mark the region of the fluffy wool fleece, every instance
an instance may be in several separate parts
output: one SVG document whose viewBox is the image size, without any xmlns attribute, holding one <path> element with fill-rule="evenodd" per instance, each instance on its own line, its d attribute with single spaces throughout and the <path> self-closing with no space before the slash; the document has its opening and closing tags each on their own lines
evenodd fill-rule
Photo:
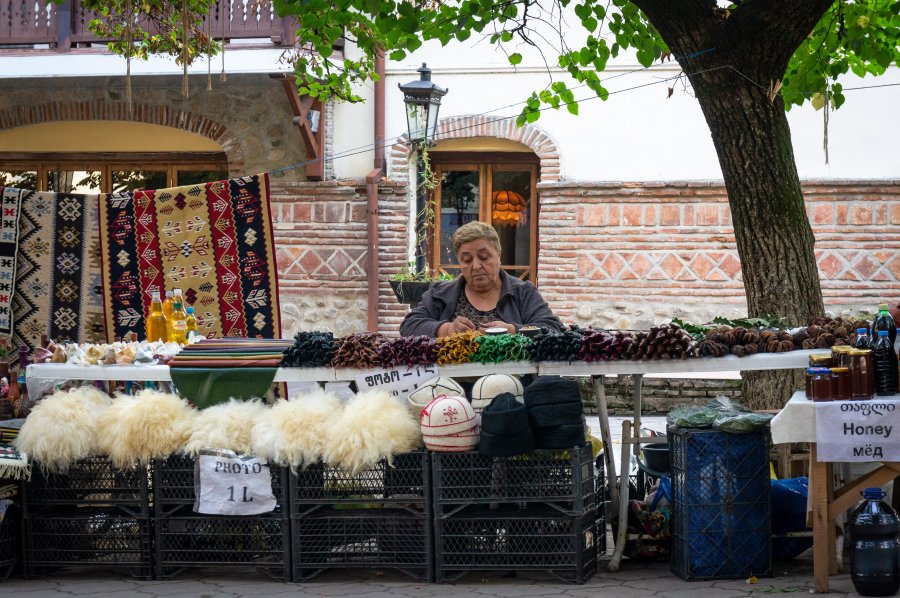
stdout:
<svg viewBox="0 0 900 598">
<path fill-rule="evenodd" d="M 332 419 L 329 423 L 326 434 L 326 446 L 323 456 L 326 463 L 339 467 L 354 474 L 365 468 L 372 467 L 382 458 L 392 459 L 392 455 L 407 452 L 419 446 L 422 439 L 419 425 L 405 405 L 384 391 L 367 391 L 359 394 L 346 405 L 340 416 Z"/>
<path fill-rule="evenodd" d="M 115 466 L 124 469 L 137 465 L 147 465 L 151 460 L 165 458 L 182 449 L 190 437 L 196 413 L 186 401 L 177 395 L 150 390 L 144 390 L 132 396 L 118 396 L 108 408 L 102 413 L 98 423 L 98 432 L 101 451 L 109 456 Z"/>
<path fill-rule="evenodd" d="M 326 429 L 329 421 L 340 416 L 343 409 L 343 402 L 334 394 L 318 388 L 309 393 L 299 395 L 287 401 L 278 401 L 259 416 L 252 430 L 252 444 L 251 453 L 258 457 L 283 466 L 288 466 L 295 470 L 320 461 L 327 442 Z"/>
<path fill-rule="evenodd" d="M 98 438 L 98 418 L 112 403 L 112 399 L 106 394 L 93 387 L 85 386 L 67 391 L 58 391 L 38 402 L 24 423 L 15 442 L 16 447 L 38 462 L 47 471 L 65 472 L 74 461 L 99 453 Z"/>
<path fill-rule="evenodd" d="M 195 419 L 190 437 L 183 450 L 187 454 L 196 457 L 203 448 L 232 450 L 240 454 L 248 454 L 251 450 L 252 430 L 255 422 L 269 409 L 260 401 L 240 401 L 232 399 L 230 401 L 201 410 Z"/>
</svg>

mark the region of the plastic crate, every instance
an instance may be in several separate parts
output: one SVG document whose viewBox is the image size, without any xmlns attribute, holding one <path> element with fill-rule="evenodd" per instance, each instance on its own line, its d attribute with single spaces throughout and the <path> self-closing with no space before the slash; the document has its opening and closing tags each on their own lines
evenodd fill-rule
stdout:
<svg viewBox="0 0 900 598">
<path fill-rule="evenodd" d="M 18 524 L 18 512 L 13 508 L 9 508 L 0 524 L 0 582 L 6 581 L 15 567 L 17 562 L 16 551 Z"/>
<path fill-rule="evenodd" d="M 405 510 L 374 508 L 345 510 L 335 509 L 297 518 L 292 520 L 292 538 L 293 582 L 306 581 L 327 569 L 397 569 L 422 583 L 433 580 L 433 530 L 430 517 L 412 515 Z"/>
<path fill-rule="evenodd" d="M 308 514 L 325 507 L 337 504 L 352 505 L 365 505 L 370 507 L 407 509 L 412 515 L 423 515 L 430 512 L 431 484 L 431 454 L 426 451 L 416 451 L 393 456 L 393 464 L 388 464 L 387 460 L 381 460 L 373 467 L 355 474 L 321 463 L 309 466 L 290 476 L 290 502 L 293 516 Z"/>
<path fill-rule="evenodd" d="M 480 507 L 464 515 L 435 520 L 435 559 L 436 581 L 441 582 L 453 581 L 471 571 L 494 570 L 500 571 L 519 570 L 544 571 L 570 583 L 583 583 L 597 572 L 598 531 L 596 525 L 596 514 L 592 511 L 580 516 L 567 516 L 549 508 L 525 509 L 506 508 L 493 510 Z"/>
<path fill-rule="evenodd" d="M 606 532 L 607 520 L 607 505 L 608 497 L 604 455 L 602 453 L 595 459 L 596 467 L 596 506 L 597 548 L 598 555 L 606 554 L 607 549 L 607 536 Z"/>
<path fill-rule="evenodd" d="M 153 500 L 156 518 L 169 516 L 174 512 L 185 507 L 192 509 L 195 501 L 195 461 L 192 457 L 180 455 L 173 455 L 167 459 L 154 462 L 153 471 Z M 284 502 L 285 490 L 288 486 L 289 470 L 284 467 L 269 465 L 272 484 L 272 490 L 277 502 L 273 516 L 288 512 Z M 267 515 L 259 515 L 256 517 L 264 517 Z"/>
<path fill-rule="evenodd" d="M 152 575 L 151 558 L 151 519 L 125 516 L 117 509 L 92 508 L 24 518 L 24 561 L 26 577 L 34 577 L 54 568 L 105 568 L 128 569 L 132 576 L 149 579 Z"/>
<path fill-rule="evenodd" d="M 147 466 L 124 470 L 116 469 L 108 457 L 94 456 L 74 462 L 65 474 L 46 472 L 38 461 L 33 464 L 31 479 L 23 485 L 22 497 L 23 511 L 26 517 L 35 515 L 42 511 L 79 507 L 115 507 L 132 516 L 146 518 L 149 514 L 149 488 L 150 474 Z"/>
<path fill-rule="evenodd" d="M 196 515 L 184 507 L 178 515 L 158 518 L 155 523 L 155 573 L 158 579 L 172 577 L 184 569 L 228 566 L 230 571 L 235 567 L 250 567 L 281 581 L 290 581 L 291 571 L 289 521 L 286 516 L 280 517 L 265 516 L 239 517 Z"/>
<path fill-rule="evenodd" d="M 769 430 L 740 434 L 729 433 L 706 429 L 669 429 L 669 437 L 672 449 L 672 486 L 674 509 L 672 514 L 671 571 L 685 580 L 718 579 L 741 579 L 751 576 L 767 576 L 772 574 L 770 523 Z"/>
<path fill-rule="evenodd" d="M 549 505 L 567 515 L 579 515 L 595 509 L 596 494 L 591 445 L 587 444 L 567 450 L 539 451 L 512 457 L 488 457 L 475 452 L 449 453 L 433 453 L 432 458 L 435 516 L 447 517 L 467 506 L 491 503 L 540 503 Z"/>
</svg>

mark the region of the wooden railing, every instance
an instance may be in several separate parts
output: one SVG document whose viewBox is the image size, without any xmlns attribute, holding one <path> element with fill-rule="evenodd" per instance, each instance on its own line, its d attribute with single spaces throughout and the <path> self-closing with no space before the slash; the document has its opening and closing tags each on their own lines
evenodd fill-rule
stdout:
<svg viewBox="0 0 900 598">
<path fill-rule="evenodd" d="M 68 0 L 58 5 L 45 0 L 0 0 L 0 50 L 12 48 L 18 49 L 48 44 L 63 53 L 81 45 L 110 41 L 96 37 L 87 26 L 95 14 L 82 8 L 80 0 Z M 218 0 L 204 20 L 203 29 L 216 39 L 260 39 L 279 46 L 293 44 L 296 25 L 293 19 L 283 19 L 275 15 L 272 0 Z"/>
</svg>

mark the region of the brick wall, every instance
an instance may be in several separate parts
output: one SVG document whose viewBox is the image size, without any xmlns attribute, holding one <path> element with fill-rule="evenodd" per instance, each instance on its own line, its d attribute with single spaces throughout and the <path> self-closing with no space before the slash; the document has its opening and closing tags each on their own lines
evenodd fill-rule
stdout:
<svg viewBox="0 0 900 598">
<path fill-rule="evenodd" d="M 367 324 L 367 271 L 366 190 L 363 180 L 289 183 L 273 183 L 271 197 L 281 304 L 283 336 L 288 337 L 302 330 L 330 330 L 340 337 L 364 330 Z M 388 277 L 406 264 L 407 233 L 406 185 L 383 183 L 379 190 L 379 325 L 382 330 L 396 332 L 406 309 L 396 301 L 387 282 Z"/>
<path fill-rule="evenodd" d="M 644 376 L 642 383 L 642 413 L 649 415 L 654 414 L 665 414 L 678 407 L 692 405 L 705 405 L 712 399 L 722 395 L 738 402 L 741 398 L 741 379 L 661 378 Z M 629 375 L 604 376 L 604 385 L 608 408 L 612 415 L 628 415 L 633 413 L 633 394 L 634 390 L 633 377 Z M 598 413 L 589 378 L 582 378 L 581 383 L 581 393 L 587 413 Z"/>
<path fill-rule="evenodd" d="M 561 182 L 539 184 L 540 202 L 539 233 L 539 283 L 543 295 L 559 315 L 568 321 L 617 328 L 643 328 L 674 316 L 693 321 L 706 321 L 717 315 L 746 315 L 746 303 L 725 188 L 720 182 L 639 183 Z M 816 238 L 816 249 L 826 309 L 837 314 L 850 309 L 873 309 L 880 301 L 900 299 L 900 181 L 808 181 L 804 186 L 806 204 Z"/>
</svg>

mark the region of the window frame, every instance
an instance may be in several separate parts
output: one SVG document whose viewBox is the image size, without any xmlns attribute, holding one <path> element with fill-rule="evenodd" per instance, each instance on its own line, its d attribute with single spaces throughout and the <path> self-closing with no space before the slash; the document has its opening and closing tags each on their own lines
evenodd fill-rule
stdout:
<svg viewBox="0 0 900 598">
<path fill-rule="evenodd" d="M 440 181 L 443 177 L 443 173 L 449 171 L 477 171 L 479 175 L 479 221 L 492 225 L 493 191 L 493 172 L 512 171 L 531 171 L 531 190 L 529 220 L 530 233 L 529 266 L 500 264 L 507 271 L 521 271 L 514 274 L 519 278 L 537 284 L 537 259 L 538 255 L 537 226 L 539 207 L 537 184 L 539 177 L 540 163 L 536 154 L 525 152 L 441 152 L 436 150 L 429 153 L 433 171 Z M 432 193 L 432 197 L 436 211 L 429 233 L 431 237 L 429 244 L 431 269 L 435 272 L 443 272 L 458 273 L 459 266 L 440 263 L 440 256 L 442 188 L 438 183 Z"/>
</svg>

